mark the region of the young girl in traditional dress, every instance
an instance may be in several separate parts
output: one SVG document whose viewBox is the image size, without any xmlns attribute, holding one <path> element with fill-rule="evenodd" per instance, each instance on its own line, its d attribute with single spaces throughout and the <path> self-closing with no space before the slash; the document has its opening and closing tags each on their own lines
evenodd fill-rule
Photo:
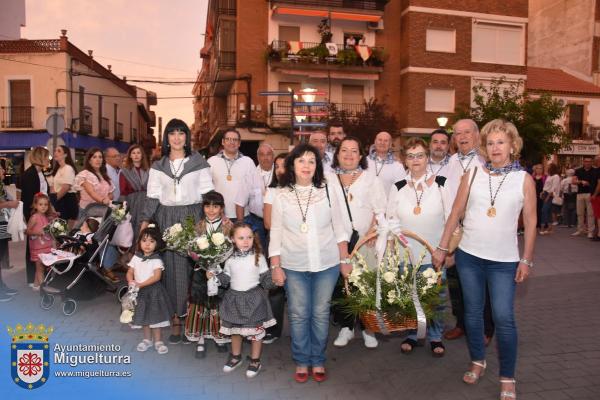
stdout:
<svg viewBox="0 0 600 400">
<path fill-rule="evenodd" d="M 231 372 L 242 364 L 242 340 L 245 336 L 252 344 L 251 354 L 246 374 L 247 378 L 253 378 L 258 374 L 261 368 L 260 358 L 262 346 L 262 340 L 265 335 L 265 329 L 277 323 L 273 317 L 266 289 L 274 287 L 269 269 L 261 248 L 259 239 L 255 237 L 249 224 L 238 222 L 232 227 L 231 236 L 235 248 L 234 253 L 225 263 L 224 271 L 218 277 L 221 285 L 229 287 L 220 306 L 221 324 L 220 332 L 231 336 L 231 352 L 228 360 L 223 369 L 224 373 Z M 207 272 L 207 277 L 211 277 L 213 273 Z"/>
<path fill-rule="evenodd" d="M 164 354 L 168 352 L 168 348 L 161 339 L 161 328 L 170 326 L 170 318 L 173 313 L 173 309 L 166 291 L 160 280 L 164 266 L 158 252 L 163 246 L 161 234 L 155 224 L 149 224 L 140 234 L 137 245 L 137 252 L 131 259 L 126 277 L 130 286 L 135 284 L 139 289 L 131 328 L 143 328 L 143 340 L 137 345 L 137 350 L 141 352 L 147 351 L 153 344 L 158 354 Z"/>
<path fill-rule="evenodd" d="M 35 263 L 36 269 L 34 281 L 33 285 L 33 289 L 37 291 L 44 278 L 45 267 L 38 256 L 43 253 L 49 253 L 53 245 L 53 240 L 52 236 L 44 232 L 44 228 L 49 225 L 52 219 L 56 217 L 56 214 L 47 195 L 43 193 L 38 193 L 34 195 L 32 207 L 32 214 L 28 222 L 26 234 L 29 236 L 30 260 Z"/>
<path fill-rule="evenodd" d="M 219 332 L 220 326 L 219 305 L 222 295 L 222 289 L 218 295 L 209 295 L 208 291 L 206 271 L 198 268 L 192 272 L 188 311 L 185 322 L 185 334 L 190 341 L 197 342 L 196 353 L 196 358 L 204 358 L 206 354 L 205 339 L 213 339 L 219 352 L 227 352 L 226 344 L 231 341 L 229 337 L 225 336 Z M 229 236 L 233 223 L 223 215 L 225 205 L 223 196 L 215 191 L 210 191 L 203 196 L 203 203 L 204 218 L 196 225 L 196 231 L 200 235 L 219 232 Z"/>
</svg>

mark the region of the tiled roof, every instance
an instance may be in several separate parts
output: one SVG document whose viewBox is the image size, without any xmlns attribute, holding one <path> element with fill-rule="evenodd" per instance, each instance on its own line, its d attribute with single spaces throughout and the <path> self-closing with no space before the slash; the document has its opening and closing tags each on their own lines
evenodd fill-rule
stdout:
<svg viewBox="0 0 600 400">
<path fill-rule="evenodd" d="M 526 89 L 530 91 L 538 91 L 566 93 L 584 95 L 600 96 L 600 87 L 569 74 L 559 69 L 535 67 L 528 66 L 527 69 L 527 74 Z"/>
</svg>

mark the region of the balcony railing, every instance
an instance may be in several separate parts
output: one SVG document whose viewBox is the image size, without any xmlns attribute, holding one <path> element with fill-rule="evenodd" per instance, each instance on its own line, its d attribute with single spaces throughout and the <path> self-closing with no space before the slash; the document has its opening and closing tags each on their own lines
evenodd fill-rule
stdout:
<svg viewBox="0 0 600 400">
<path fill-rule="evenodd" d="M 384 11 L 385 6 L 388 2 L 388 0 L 271 0 L 271 3 L 275 4 L 280 3 L 304 6 L 331 7 L 348 8 L 364 10 L 380 11 Z"/>
<path fill-rule="evenodd" d="M 101 137 L 108 137 L 109 133 L 109 119 L 103 117 L 101 120 L 101 127 L 99 135 Z"/>
<path fill-rule="evenodd" d="M 358 66 L 383 67 L 387 57 L 382 47 L 372 47 L 363 45 L 355 46 L 346 46 L 341 44 L 327 45 L 321 43 L 311 42 L 289 41 L 274 40 L 267 50 L 269 60 L 275 62 L 281 62 L 311 64 L 319 64 L 347 66 Z"/>
<path fill-rule="evenodd" d="M 72 129 L 80 134 L 84 134 L 87 135 L 92 133 L 93 128 L 91 123 L 87 123 L 85 122 L 82 124 L 79 123 L 79 118 L 74 118 L 72 123 L 73 127 Z"/>
<path fill-rule="evenodd" d="M 291 103 L 288 101 L 272 101 L 269 106 L 269 114 L 272 124 L 279 126 L 289 126 L 291 115 Z M 359 114 L 365 111 L 365 104 L 344 103 L 330 103 L 327 111 L 330 112 L 336 111 L 338 115 L 344 114 L 343 115 L 348 118 L 355 118 L 359 116 Z M 304 112 L 316 111 L 314 109 L 310 110 L 308 106 L 295 106 L 295 114 L 301 114 Z M 328 117 L 311 117 L 313 122 L 320 121 L 326 119 Z"/>
<path fill-rule="evenodd" d="M 115 140 L 123 140 L 123 123 L 117 123 L 116 125 Z"/>
<path fill-rule="evenodd" d="M 2 111 L 2 128 L 33 128 L 33 107 L 27 106 L 14 106 L 12 107 L 1 107 Z"/>
<path fill-rule="evenodd" d="M 218 56 L 217 64 L 219 69 L 235 69 L 236 67 L 236 52 L 234 51 L 219 51 Z"/>
</svg>

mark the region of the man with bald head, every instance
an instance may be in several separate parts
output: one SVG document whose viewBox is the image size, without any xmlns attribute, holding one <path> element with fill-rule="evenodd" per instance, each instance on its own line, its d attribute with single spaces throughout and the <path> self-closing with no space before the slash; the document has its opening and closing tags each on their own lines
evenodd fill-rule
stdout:
<svg viewBox="0 0 600 400">
<path fill-rule="evenodd" d="M 322 160 L 323 168 L 323 173 L 333 172 L 333 169 L 331 167 L 333 153 L 329 153 L 327 150 L 328 143 L 326 134 L 321 131 L 315 131 L 310 134 L 308 144 L 313 146 L 318 150 Z"/>
<path fill-rule="evenodd" d="M 387 197 L 391 187 L 397 182 L 402 180 L 406 176 L 406 172 L 401 162 L 395 156 L 392 150 L 392 137 L 388 132 L 382 131 L 376 135 L 373 147 L 368 156 L 368 169 L 378 177 L 382 183 Z"/>
<path fill-rule="evenodd" d="M 121 155 L 117 149 L 113 147 L 108 147 L 104 152 L 104 156 L 106 163 L 107 173 L 111 181 L 115 188 L 113 192 L 113 198 L 115 201 L 119 200 L 120 194 L 119 183 L 120 169 L 122 165 L 122 159 Z"/>
</svg>

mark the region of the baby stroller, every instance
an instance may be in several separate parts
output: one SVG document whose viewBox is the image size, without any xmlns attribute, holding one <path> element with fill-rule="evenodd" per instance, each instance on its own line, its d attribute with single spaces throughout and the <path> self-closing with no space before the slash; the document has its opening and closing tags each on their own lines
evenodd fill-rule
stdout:
<svg viewBox="0 0 600 400">
<path fill-rule="evenodd" d="M 127 292 L 127 283 L 114 283 L 109 280 L 99 271 L 107 247 L 119 223 L 111 215 L 112 209 L 105 205 L 95 203 L 86 207 L 83 214 L 69 235 L 65 235 L 58 238 L 60 243 L 59 250 L 66 251 L 73 253 L 70 257 L 58 260 L 51 265 L 40 287 L 40 307 L 46 311 L 52 307 L 57 296 L 61 298 L 63 313 L 67 316 L 74 314 L 77 308 L 77 301 L 94 299 L 106 291 L 115 292 L 119 301 Z M 89 217 L 102 219 L 98 229 L 92 237 L 91 243 L 86 242 L 80 238 L 72 236 L 83 224 Z"/>
</svg>

